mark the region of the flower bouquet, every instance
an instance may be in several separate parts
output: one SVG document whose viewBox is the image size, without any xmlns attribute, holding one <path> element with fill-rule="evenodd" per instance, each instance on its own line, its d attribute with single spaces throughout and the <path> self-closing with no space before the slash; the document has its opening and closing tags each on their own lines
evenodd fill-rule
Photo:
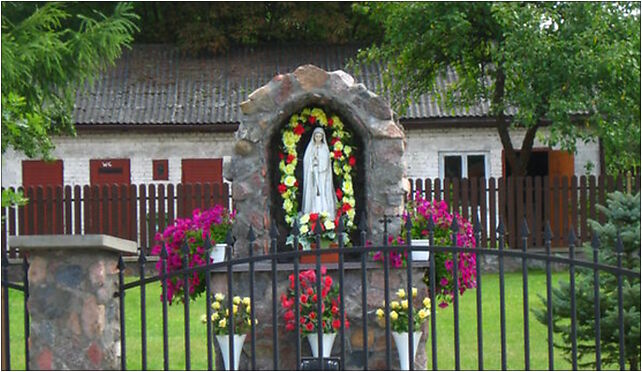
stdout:
<svg viewBox="0 0 642 372">
<path fill-rule="evenodd" d="M 316 288 L 317 275 L 315 270 L 306 270 L 299 273 L 299 288 L 300 292 L 298 298 L 295 293 L 295 279 L 293 273 L 289 277 L 290 284 L 286 293 L 281 295 L 281 304 L 285 311 L 284 316 L 287 331 L 294 331 L 298 328 L 300 333 L 308 337 L 313 354 L 316 358 L 318 352 L 317 327 L 321 323 L 321 330 L 328 344 L 324 343 L 324 357 L 329 357 L 332 344 L 337 332 L 341 327 L 341 319 L 339 309 L 341 299 L 339 295 L 339 289 L 330 276 L 326 275 L 326 266 L 321 266 L 321 287 L 320 300 Z M 294 308 L 295 304 L 299 306 L 300 321 L 297 327 Z M 321 315 L 317 313 L 317 302 L 321 300 Z M 349 328 L 349 321 L 345 319 L 345 328 Z"/>
<path fill-rule="evenodd" d="M 335 229 L 336 225 L 335 221 L 325 212 L 320 213 L 314 213 L 302 214 L 299 218 L 299 243 L 303 250 L 310 250 L 312 243 L 316 243 L 316 235 L 314 232 L 318 223 L 322 231 L 320 235 L 322 242 L 322 247 L 327 247 L 327 243 L 336 239 L 336 233 Z M 286 244 L 293 245 L 294 243 L 294 236 L 291 235 L 287 237 Z"/>
<path fill-rule="evenodd" d="M 238 370 L 239 361 L 243 345 L 248 332 L 251 328 L 253 323 L 258 325 L 258 319 L 251 320 L 251 299 L 247 297 L 242 298 L 238 296 L 233 297 L 232 315 L 230 316 L 228 305 L 224 294 L 216 293 L 214 302 L 211 305 L 212 310 L 210 322 L 212 322 L 213 330 L 222 353 L 226 370 L 230 370 L 229 335 L 229 327 L 231 321 L 233 328 L 233 338 L 235 355 L 234 358 L 234 370 Z M 202 323 L 207 323 L 207 315 L 203 314 L 201 318 Z"/>
<path fill-rule="evenodd" d="M 430 314 L 431 304 L 430 299 L 426 297 L 421 303 L 417 302 L 418 306 L 414 305 L 417 294 L 417 288 L 412 288 L 412 292 L 409 297 L 403 289 L 399 289 L 396 293 L 399 300 L 391 301 L 389 306 L 390 310 L 389 316 L 391 328 L 398 352 L 401 368 L 401 370 L 409 370 L 409 354 L 408 350 L 409 340 L 409 332 L 413 332 L 414 353 L 416 353 L 422 333 L 421 326 L 426 321 Z M 383 308 L 378 308 L 376 312 L 378 323 L 383 327 L 385 323 L 385 308 L 386 302 L 384 301 Z M 412 306 L 413 311 L 412 330 L 409 329 L 409 310 Z"/>
<path fill-rule="evenodd" d="M 184 245 L 188 246 L 188 268 L 209 264 L 210 260 L 207 256 L 206 245 L 206 240 L 218 241 L 223 230 L 227 231 L 234 215 L 218 204 L 212 208 L 202 211 L 195 209 L 191 218 L 177 219 L 161 233 L 157 233 L 155 237 L 156 244 L 151 251 L 151 255 L 159 255 L 163 249 L 167 254 L 167 272 L 171 273 L 183 269 Z M 205 291 L 205 272 L 193 272 L 188 279 L 187 287 L 191 299 L 195 299 Z M 182 302 L 185 285 L 183 276 L 175 276 L 168 279 L 167 294 L 167 299 L 171 305 L 176 297 Z M 162 260 L 159 260 L 156 265 L 157 272 L 162 275 Z"/>
<path fill-rule="evenodd" d="M 410 218 L 412 223 L 411 234 L 412 239 L 428 239 L 429 235 L 428 226 L 428 219 L 432 218 L 433 223 L 434 245 L 439 246 L 453 246 L 451 226 L 453 219 L 457 218 L 458 228 L 456 236 L 456 246 L 461 247 L 475 247 L 475 241 L 472 224 L 457 213 L 450 213 L 446 202 L 437 200 L 427 201 L 418 193 L 413 201 L 409 202 L 407 209 L 407 214 L 404 218 Z M 448 306 L 452 299 L 454 292 L 453 269 L 453 254 L 448 252 L 434 252 L 436 297 L 440 301 L 439 306 L 443 308 Z M 468 289 L 476 287 L 476 253 L 460 252 L 458 256 L 458 283 L 460 296 Z M 424 282 L 429 285 L 430 274 L 428 269 L 424 276 Z M 405 237 L 405 230 L 401 237 Z"/>
</svg>

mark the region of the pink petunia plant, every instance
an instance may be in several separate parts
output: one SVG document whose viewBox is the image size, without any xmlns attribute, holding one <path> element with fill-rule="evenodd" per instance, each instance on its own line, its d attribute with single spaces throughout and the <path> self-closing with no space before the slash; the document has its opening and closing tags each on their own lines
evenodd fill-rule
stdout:
<svg viewBox="0 0 642 372">
<path fill-rule="evenodd" d="M 211 244 L 224 243 L 224 236 L 223 232 L 230 228 L 234 217 L 234 213 L 229 213 L 223 206 L 217 205 L 204 211 L 195 208 L 191 218 L 178 218 L 161 233 L 156 233 L 155 238 L 156 245 L 151 250 L 151 255 L 160 255 L 164 248 L 167 254 L 167 272 L 171 273 L 183 269 L 183 245 L 188 244 L 188 268 L 210 264 L 211 260 L 207 254 L 205 241 L 209 239 Z M 168 278 L 167 297 L 168 302 L 172 304 L 174 300 L 183 301 L 185 288 L 184 277 L 181 275 Z M 189 276 L 187 285 L 191 299 L 195 299 L 205 291 L 205 272 L 194 272 Z M 159 260 L 156 265 L 157 273 L 162 274 L 162 260 Z"/>
</svg>

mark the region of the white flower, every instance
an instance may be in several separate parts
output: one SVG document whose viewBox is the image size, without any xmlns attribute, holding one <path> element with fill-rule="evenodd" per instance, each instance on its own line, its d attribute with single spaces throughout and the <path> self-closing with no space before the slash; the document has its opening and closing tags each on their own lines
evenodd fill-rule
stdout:
<svg viewBox="0 0 642 372">
<path fill-rule="evenodd" d="M 292 163 L 291 163 L 286 166 L 285 167 L 285 173 L 289 175 L 293 175 L 295 170 L 295 166 L 294 162 Z"/>
<path fill-rule="evenodd" d="M 344 151 L 346 155 L 350 155 L 351 151 L 352 153 L 352 148 L 350 146 L 346 145 L 345 147 L 344 145 Z"/>
<path fill-rule="evenodd" d="M 290 175 L 289 175 L 284 179 L 284 183 L 287 187 L 291 187 L 294 186 L 296 182 L 296 178 L 294 176 Z"/>
<path fill-rule="evenodd" d="M 326 230 L 331 230 L 335 228 L 335 226 L 334 222 L 330 220 L 327 220 L 323 223 Z"/>
<path fill-rule="evenodd" d="M 355 215 L 355 212 L 353 207 L 352 209 L 348 210 L 347 213 L 348 216 L 351 220 L 354 219 Z"/>
<path fill-rule="evenodd" d="M 284 201 L 283 206 L 284 210 L 288 213 L 293 209 L 293 205 L 292 201 L 288 199 Z"/>
<path fill-rule="evenodd" d="M 306 224 L 308 223 L 310 218 L 309 214 L 303 214 L 300 219 L 300 223 L 301 225 Z"/>
<path fill-rule="evenodd" d="M 344 179 L 343 185 L 342 189 L 344 193 L 352 194 L 353 192 L 353 186 L 351 181 L 346 179 Z"/>
<path fill-rule="evenodd" d="M 300 234 L 306 234 L 309 230 L 307 223 L 306 225 L 302 225 L 300 228 Z"/>
<path fill-rule="evenodd" d="M 349 173 L 351 169 L 351 168 L 349 164 L 344 164 L 343 166 L 343 170 L 345 173 Z"/>
</svg>

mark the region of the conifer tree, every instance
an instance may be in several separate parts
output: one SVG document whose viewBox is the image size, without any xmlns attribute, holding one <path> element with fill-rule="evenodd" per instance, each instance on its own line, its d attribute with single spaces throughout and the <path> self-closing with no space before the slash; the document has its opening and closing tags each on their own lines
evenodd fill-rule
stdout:
<svg viewBox="0 0 642 372">
<path fill-rule="evenodd" d="M 640 271 L 640 193 L 633 195 L 615 191 L 607 196 L 607 206 L 598 205 L 598 209 L 607 217 L 604 224 L 589 219 L 593 233 L 599 237 L 598 259 L 600 263 L 617 267 L 618 245 L 621 244 L 622 264 L 623 268 Z M 596 334 L 594 283 L 594 270 L 585 268 L 578 268 L 575 280 L 578 366 L 595 368 Z M 601 346 L 602 365 L 618 366 L 619 353 L 618 279 L 614 274 L 601 270 L 599 274 L 599 291 Z M 625 348 L 625 360 L 631 370 L 638 370 L 640 357 L 640 275 L 634 278 L 623 276 L 623 313 Z M 568 281 L 560 281 L 558 287 L 553 288 L 552 296 L 553 330 L 562 335 L 562 341 L 554 346 L 563 351 L 566 359 L 570 361 L 572 357 L 572 339 L 570 321 L 571 316 L 570 297 L 570 286 Z M 547 324 L 546 299 L 540 296 L 545 308 L 533 310 L 537 320 L 543 324 Z M 584 246 L 586 258 L 593 258 L 593 248 L 587 242 Z"/>
</svg>

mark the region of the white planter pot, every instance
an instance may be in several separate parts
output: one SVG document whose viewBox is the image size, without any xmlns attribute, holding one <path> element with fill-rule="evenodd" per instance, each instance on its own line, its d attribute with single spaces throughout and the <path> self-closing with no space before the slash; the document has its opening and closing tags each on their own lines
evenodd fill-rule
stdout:
<svg viewBox="0 0 642 372">
<path fill-rule="evenodd" d="M 409 370 L 410 363 L 409 358 L 409 346 L 408 339 L 409 333 L 407 332 L 397 333 L 399 332 L 392 332 L 393 338 L 396 345 L 400 362 L 400 370 Z M 413 353 L 412 364 L 414 361 L 417 350 L 422 333 L 421 331 L 416 331 L 418 332 L 414 332 L 413 339 L 414 344 Z"/>
<path fill-rule="evenodd" d="M 220 348 L 224 363 L 225 370 L 230 370 L 230 364 L 229 341 L 229 335 L 215 335 Z M 240 335 L 234 334 L 234 370 L 239 370 L 239 364 L 242 348 L 247 334 Z"/>
<path fill-rule="evenodd" d="M 323 350 L 323 357 L 326 358 L 330 357 L 334 341 L 337 334 L 335 333 L 331 333 L 329 334 L 322 334 Z M 318 358 L 318 336 L 315 332 L 314 334 L 308 334 L 307 337 L 309 343 L 312 351 L 313 357 Z"/>
<path fill-rule="evenodd" d="M 225 258 L 226 244 L 215 244 L 210 253 L 210 258 L 212 259 L 213 263 L 222 262 L 226 259 Z"/>
<path fill-rule="evenodd" d="M 428 261 L 429 259 L 430 252 L 428 251 L 412 251 L 411 256 L 413 261 Z M 411 242 L 411 246 L 429 246 L 429 240 L 427 239 L 413 239 Z"/>
</svg>

